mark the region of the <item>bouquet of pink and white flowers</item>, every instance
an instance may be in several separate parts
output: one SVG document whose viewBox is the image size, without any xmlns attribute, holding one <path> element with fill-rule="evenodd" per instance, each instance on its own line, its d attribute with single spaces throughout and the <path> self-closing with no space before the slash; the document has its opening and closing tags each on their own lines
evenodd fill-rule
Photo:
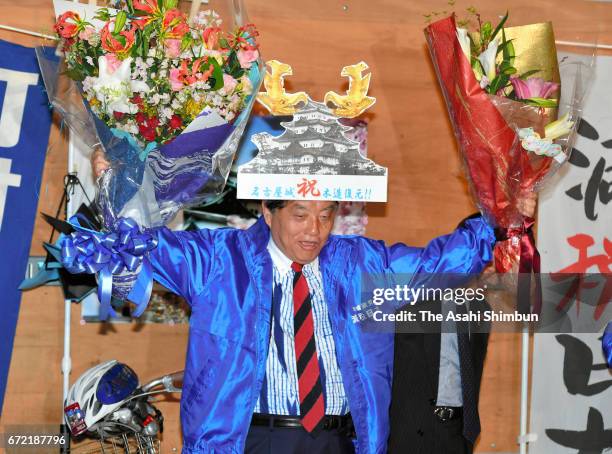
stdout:
<svg viewBox="0 0 612 454">
<path fill-rule="evenodd" d="M 77 87 L 85 106 L 78 106 L 74 96 L 52 102 L 64 115 L 71 128 L 86 135 L 95 130 L 95 138 L 85 142 L 100 144 L 112 166 L 102 179 L 99 200 L 107 226 L 119 217 L 129 215 L 146 227 L 166 223 L 184 205 L 195 204 L 221 192 L 260 82 L 262 66 L 256 41 L 258 34 L 253 23 L 238 24 L 232 29 L 223 31 L 221 17 L 213 10 L 201 11 L 190 20 L 178 8 L 178 0 L 127 0 L 119 8 L 73 9 L 66 1 L 55 25 L 64 59 L 64 74 Z"/>
</svg>

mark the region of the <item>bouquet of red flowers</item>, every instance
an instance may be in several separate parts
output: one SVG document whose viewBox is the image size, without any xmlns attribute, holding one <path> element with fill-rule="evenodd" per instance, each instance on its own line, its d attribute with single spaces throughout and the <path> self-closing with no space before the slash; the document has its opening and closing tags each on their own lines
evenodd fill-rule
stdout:
<svg viewBox="0 0 612 454">
<path fill-rule="evenodd" d="M 570 99 L 561 99 L 560 75 L 551 23 L 504 28 L 508 14 L 494 27 L 488 22 L 482 22 L 479 15 L 474 12 L 478 20 L 478 29 L 474 33 L 457 26 L 454 15 L 431 24 L 424 30 L 432 58 L 445 99 L 473 195 L 480 210 L 489 221 L 506 232 L 507 240 L 498 242 L 495 252 L 497 272 L 507 272 L 518 262 L 520 273 L 539 272 L 539 258 L 531 231 L 534 220 L 520 214 L 518 204 L 522 194 L 535 190 L 567 160 L 574 140 L 582 96 L 577 81 Z"/>
</svg>

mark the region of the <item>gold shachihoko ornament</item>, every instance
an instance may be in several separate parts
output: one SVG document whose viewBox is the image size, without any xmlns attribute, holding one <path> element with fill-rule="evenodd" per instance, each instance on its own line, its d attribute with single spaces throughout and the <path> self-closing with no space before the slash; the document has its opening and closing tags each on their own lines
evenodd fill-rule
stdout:
<svg viewBox="0 0 612 454">
<path fill-rule="evenodd" d="M 370 67 L 362 61 L 354 65 L 346 66 L 341 70 L 341 76 L 349 78 L 349 88 L 344 96 L 329 90 L 325 95 L 324 102 L 331 110 L 335 116 L 343 118 L 353 118 L 359 116 L 376 102 L 376 98 L 367 96 L 370 82 L 371 74 L 362 75 Z M 258 93 L 257 100 L 274 115 L 293 115 L 299 108 L 307 103 L 309 97 L 305 92 L 287 93 L 284 86 L 284 77 L 294 74 L 291 66 L 276 60 L 270 60 L 266 64 L 269 68 L 266 72 L 264 80 L 265 92 Z"/>
</svg>

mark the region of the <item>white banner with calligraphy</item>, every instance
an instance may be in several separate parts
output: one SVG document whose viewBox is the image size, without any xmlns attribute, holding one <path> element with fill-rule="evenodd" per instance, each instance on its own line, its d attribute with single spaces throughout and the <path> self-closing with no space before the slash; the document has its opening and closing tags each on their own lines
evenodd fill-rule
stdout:
<svg viewBox="0 0 612 454">
<path fill-rule="evenodd" d="M 542 272 L 583 273 L 612 274 L 612 57 L 598 57 L 595 78 L 585 106 L 578 139 L 569 162 L 541 194 L 539 201 L 538 247 L 542 256 Z M 554 334 L 536 334 L 534 342 L 530 431 L 538 438 L 529 444 L 529 454 L 571 454 L 612 453 L 612 374 L 606 365 L 601 346 L 601 333 L 579 334 L 567 332 Z M 574 291 L 595 292 L 597 305 L 575 303 L 568 313 L 569 327 L 573 313 L 580 310 L 580 316 L 599 317 L 612 298 L 612 279 L 597 279 L 596 286 L 583 281 Z"/>
</svg>

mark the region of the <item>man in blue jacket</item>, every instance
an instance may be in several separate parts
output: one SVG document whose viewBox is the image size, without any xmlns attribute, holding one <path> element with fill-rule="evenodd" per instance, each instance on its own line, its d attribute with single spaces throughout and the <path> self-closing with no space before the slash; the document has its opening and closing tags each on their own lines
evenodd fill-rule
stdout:
<svg viewBox="0 0 612 454">
<path fill-rule="evenodd" d="M 227 229 L 174 232 L 164 228 L 158 232 L 158 247 L 150 253 L 155 279 L 190 302 L 192 313 L 181 408 L 184 453 L 353 453 L 386 453 L 389 433 L 389 411 L 393 370 L 393 330 L 374 332 L 353 321 L 354 306 L 361 303 L 361 281 L 363 273 L 479 273 L 491 259 L 495 239 L 493 229 L 482 218 L 468 219 L 451 234 L 435 239 L 422 249 L 398 244 L 388 247 L 383 242 L 356 236 L 330 236 L 337 207 L 337 201 L 264 201 L 262 218 L 247 231 Z"/>
</svg>

